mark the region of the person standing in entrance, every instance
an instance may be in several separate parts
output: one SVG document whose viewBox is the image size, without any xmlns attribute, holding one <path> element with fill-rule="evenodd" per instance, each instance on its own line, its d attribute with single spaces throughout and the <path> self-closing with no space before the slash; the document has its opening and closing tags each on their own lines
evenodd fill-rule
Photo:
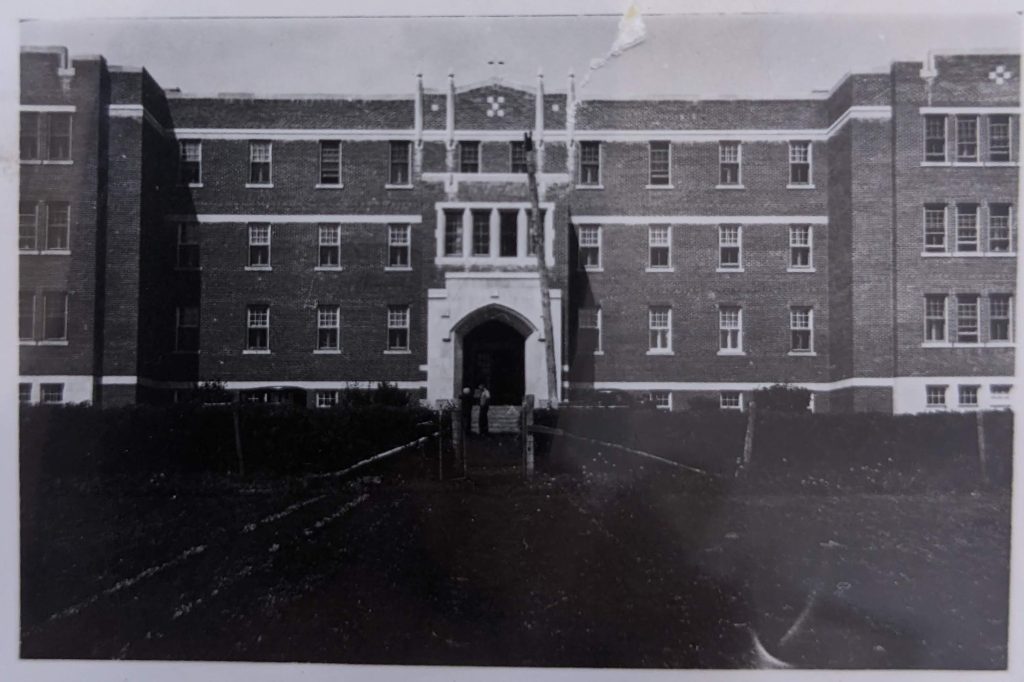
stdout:
<svg viewBox="0 0 1024 682">
<path fill-rule="evenodd" d="M 474 398 L 470 387 L 466 386 L 463 389 L 459 397 L 460 402 L 461 420 L 462 434 L 469 434 L 471 430 L 472 418 L 472 408 L 474 404 Z"/>
<path fill-rule="evenodd" d="M 485 384 L 481 384 L 479 390 L 479 433 L 482 435 L 488 435 L 488 414 L 491 395 Z"/>
</svg>

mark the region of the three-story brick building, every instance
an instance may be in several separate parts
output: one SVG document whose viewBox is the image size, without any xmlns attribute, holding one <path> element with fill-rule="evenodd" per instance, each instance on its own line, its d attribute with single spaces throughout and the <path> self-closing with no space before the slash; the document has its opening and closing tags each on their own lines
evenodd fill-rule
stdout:
<svg viewBox="0 0 1024 682">
<path fill-rule="evenodd" d="M 169 400 L 201 382 L 215 381 L 260 400 L 290 389 L 318 407 L 335 403 L 339 391 L 387 381 L 433 402 L 452 398 L 462 386 L 488 383 L 498 402 L 516 403 L 526 393 L 547 396 L 539 275 L 531 235 L 523 132 L 530 132 L 537 147 L 544 256 L 549 267 L 559 390 L 563 398 L 582 388 L 611 388 L 651 395 L 662 408 L 683 409 L 691 396 L 713 396 L 725 408 L 742 408 L 753 389 L 781 383 L 810 388 L 816 410 L 920 411 L 1007 406 L 1013 389 L 1014 309 L 1019 120 L 1018 55 L 939 56 L 922 63 L 896 62 L 888 73 L 847 75 L 828 95 L 789 100 L 577 99 L 571 75 L 564 91 L 495 81 L 429 91 L 418 77 L 408 97 L 193 97 L 162 89 L 144 70 L 109 67 L 101 57 L 69 58 L 60 47 L 22 53 L 20 260 L 21 400 L 31 402 Z"/>
</svg>

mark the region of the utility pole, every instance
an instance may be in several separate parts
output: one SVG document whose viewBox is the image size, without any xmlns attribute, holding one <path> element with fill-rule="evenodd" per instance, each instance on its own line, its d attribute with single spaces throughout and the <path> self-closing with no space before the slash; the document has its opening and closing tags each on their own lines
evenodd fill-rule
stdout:
<svg viewBox="0 0 1024 682">
<path fill-rule="evenodd" d="M 540 223 L 540 212 L 537 180 L 536 154 L 530 133 L 524 133 L 524 142 L 528 181 L 531 203 L 529 234 L 537 259 L 542 309 L 543 330 L 545 337 L 545 348 L 549 406 L 554 407 L 558 402 L 558 391 L 553 326 L 551 311 L 549 274 L 546 261 L 544 231 Z"/>
</svg>

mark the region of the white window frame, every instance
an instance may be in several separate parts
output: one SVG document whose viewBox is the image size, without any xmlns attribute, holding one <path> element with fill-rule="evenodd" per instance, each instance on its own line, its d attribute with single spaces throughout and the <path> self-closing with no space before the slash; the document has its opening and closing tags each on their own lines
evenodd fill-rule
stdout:
<svg viewBox="0 0 1024 682">
<path fill-rule="evenodd" d="M 789 142 L 789 180 L 787 186 L 789 188 L 814 188 L 813 169 L 813 143 L 808 140 L 796 140 Z M 798 182 L 793 179 L 794 170 L 801 165 L 807 165 L 807 180 L 802 182 Z M 806 158 L 801 160 L 798 150 L 800 145 L 806 146 Z"/>
<path fill-rule="evenodd" d="M 492 231 L 491 214 L 494 212 L 490 209 L 471 209 L 470 214 L 470 256 L 474 258 L 490 258 L 496 256 L 492 251 Z M 478 227 L 483 227 L 485 239 L 482 241 L 486 248 L 481 252 L 477 250 L 478 243 L 477 239 L 478 233 Z M 478 218 L 483 219 L 478 224 Z"/>
<path fill-rule="evenodd" d="M 791 338 L 789 354 L 801 356 L 815 355 L 814 332 L 815 328 L 814 321 L 814 310 L 812 306 L 791 306 L 789 310 L 790 326 Z M 794 342 L 797 333 L 807 332 L 808 340 L 808 347 L 805 349 L 796 349 Z M 801 316 L 806 313 L 806 323 L 804 324 Z"/>
<path fill-rule="evenodd" d="M 648 355 L 673 355 L 673 342 L 672 307 L 665 305 L 653 305 L 648 307 Z"/>
<path fill-rule="evenodd" d="M 1014 205 L 1002 202 L 996 202 L 988 205 L 988 230 L 986 248 L 987 253 L 1011 255 L 1015 253 L 1016 246 L 1014 236 Z M 995 227 L 993 220 L 995 218 L 1005 218 L 1006 220 L 1005 226 L 999 226 L 999 229 L 1005 229 L 1006 233 L 1006 244 L 1007 248 L 1005 250 L 993 248 L 993 231 Z M 998 215 L 993 212 L 993 207 L 1006 207 L 1006 215 Z"/>
<path fill-rule="evenodd" d="M 719 334 L 718 355 L 744 355 L 743 312 L 743 307 L 739 305 L 719 305 L 718 310 L 719 321 L 718 326 Z M 730 314 L 736 312 L 734 324 L 730 318 Z"/>
<path fill-rule="evenodd" d="M 337 406 L 339 402 L 339 390 L 318 390 L 315 394 L 315 407 L 321 409 L 329 409 Z"/>
<path fill-rule="evenodd" d="M 948 253 L 949 249 L 949 244 L 948 207 L 944 204 L 933 204 L 925 204 L 922 209 L 923 251 L 926 253 Z M 942 239 L 939 245 L 929 243 L 929 234 L 938 235 L 937 229 L 930 232 L 929 216 L 933 216 L 939 212 L 941 215 Z"/>
<path fill-rule="evenodd" d="M 192 139 L 184 139 L 179 141 L 179 156 L 180 160 L 179 183 L 190 187 L 203 187 L 202 152 L 202 140 Z M 197 170 L 197 179 L 185 181 L 184 172 L 185 164 L 196 164 Z M 194 150 L 196 154 L 190 154 L 190 150 Z"/>
<path fill-rule="evenodd" d="M 719 256 L 717 272 L 744 272 L 743 257 L 743 225 L 718 225 Z M 737 262 L 734 264 L 724 262 L 723 255 L 728 247 L 730 249 L 735 248 L 737 252 Z M 726 240 L 726 236 L 731 233 L 735 228 L 735 240 Z"/>
<path fill-rule="evenodd" d="M 948 385 L 925 385 L 925 407 L 931 409 L 945 409 L 948 405 Z"/>
<path fill-rule="evenodd" d="M 39 221 L 40 203 L 32 201 L 19 201 L 19 251 L 24 252 L 38 252 L 39 244 Z M 32 231 L 31 238 L 31 243 L 22 241 L 29 239 L 28 235 L 22 235 L 23 227 L 27 227 L 28 223 L 26 219 L 30 214 Z M 31 213 L 24 211 L 25 207 L 31 207 Z"/>
<path fill-rule="evenodd" d="M 42 326 L 39 343 L 43 345 L 48 344 L 66 345 L 68 341 L 69 299 L 67 292 L 57 291 L 44 291 L 41 296 L 42 300 Z M 60 336 L 49 336 L 47 330 L 49 318 L 48 301 L 54 299 L 61 301 L 62 317 L 62 332 Z"/>
<path fill-rule="evenodd" d="M 744 407 L 744 395 L 742 391 L 721 391 L 719 394 L 719 408 L 725 410 L 736 410 L 743 411 Z M 736 399 L 736 404 L 727 404 L 727 398 L 729 399 L 729 403 L 731 403 L 734 396 Z"/>
<path fill-rule="evenodd" d="M 242 353 L 249 354 L 270 354 L 270 306 L 267 304 L 249 304 L 246 308 L 246 332 L 245 347 Z M 261 346 L 253 345 L 251 341 L 250 331 L 261 329 L 265 330 L 265 344 Z"/>
<path fill-rule="evenodd" d="M 1013 117 L 1008 114 L 991 114 L 987 116 L 987 140 L 986 161 L 993 163 L 1010 163 L 1013 159 Z M 994 136 L 993 133 L 993 127 L 1003 124 L 994 122 L 998 118 L 1005 118 L 1006 122 L 1006 144 L 1005 151 L 999 150 L 1000 155 L 1005 153 L 1005 158 L 999 159 L 993 158 L 995 149 L 993 145 Z"/>
<path fill-rule="evenodd" d="M 1012 344 L 1015 338 L 1014 321 L 1014 302 L 1013 295 L 1008 293 L 990 293 L 988 296 L 989 318 L 989 342 L 996 344 Z M 993 334 L 994 324 L 998 321 L 1005 321 L 1007 328 L 1007 338 L 1003 339 L 996 339 Z M 1006 315 L 995 316 L 995 305 L 997 300 L 1005 299 L 1006 311 Z"/>
<path fill-rule="evenodd" d="M 37 315 L 38 301 L 39 297 L 34 291 L 19 290 L 19 318 L 18 327 L 19 341 L 31 344 L 38 340 L 37 333 L 38 322 Z M 21 304 L 22 296 L 31 301 L 30 324 L 29 335 L 25 336 L 21 336 Z"/>
<path fill-rule="evenodd" d="M 647 189 L 669 189 L 673 188 L 672 177 L 672 145 L 670 141 L 664 140 L 654 140 L 649 142 L 648 147 L 649 164 Z M 666 169 L 663 175 L 659 170 L 657 177 L 655 174 L 655 145 L 664 145 L 665 150 L 667 157 L 666 162 Z"/>
<path fill-rule="evenodd" d="M 949 157 L 949 129 L 948 117 L 943 114 L 927 114 L 923 116 L 923 138 L 924 148 L 923 163 L 941 164 L 946 163 Z M 929 120 L 939 120 L 940 118 L 942 122 L 942 159 L 936 153 L 933 158 L 929 158 L 928 143 L 941 138 L 928 135 L 928 126 Z"/>
<path fill-rule="evenodd" d="M 962 203 L 956 205 L 955 242 L 955 249 L 957 253 L 977 253 L 981 251 L 980 228 L 979 214 L 981 205 L 977 204 Z M 966 217 L 973 216 L 973 236 L 973 240 L 962 239 L 962 230 L 972 229 L 961 225 L 961 217 Z M 973 212 L 962 210 L 973 206 Z M 970 246 L 974 248 L 963 248 Z"/>
<path fill-rule="evenodd" d="M 341 328 L 340 319 L 340 306 L 335 304 L 319 304 L 316 309 L 317 335 L 314 350 L 319 353 L 336 353 L 340 352 L 340 334 Z M 334 345 L 323 345 L 321 338 L 321 331 L 334 331 Z"/>
<path fill-rule="evenodd" d="M 342 142 L 339 140 L 320 140 L 318 148 L 318 172 L 316 188 L 343 188 Z M 324 182 L 324 157 L 325 145 L 337 145 L 337 180 L 334 182 Z"/>
<path fill-rule="evenodd" d="M 976 385 L 962 384 L 957 386 L 958 407 L 971 409 L 980 407 L 980 399 L 981 385 Z M 969 397 L 974 397 L 971 401 L 964 400 Z"/>
<path fill-rule="evenodd" d="M 789 225 L 789 263 L 787 269 L 790 272 L 811 272 L 815 271 L 813 251 L 813 237 L 814 230 L 812 225 L 801 225 Z M 795 263 L 797 254 L 805 250 L 807 254 L 807 264 L 803 265 Z M 802 234 L 806 234 L 806 242 L 801 241 Z"/>
<path fill-rule="evenodd" d="M 39 400 L 40 404 L 63 404 L 65 401 L 64 397 L 65 393 L 65 384 L 61 383 L 55 383 L 47 382 L 40 384 L 40 396 Z M 48 395 L 48 391 L 56 391 L 56 399 L 49 399 L 52 393 Z"/>
<path fill-rule="evenodd" d="M 249 143 L 249 165 L 247 181 L 245 186 L 253 188 L 266 188 L 273 187 L 273 145 L 272 141 L 262 140 L 251 140 Z M 254 174 L 255 164 L 266 164 L 268 169 L 266 181 L 258 181 L 254 180 Z M 261 158 L 260 150 L 266 149 L 266 160 Z"/>
<path fill-rule="evenodd" d="M 585 329 L 592 329 L 596 330 L 596 346 L 593 352 L 596 355 L 603 355 L 603 331 L 602 310 L 601 306 L 594 306 L 590 307 L 580 307 L 578 314 L 578 332 Z M 592 311 L 593 313 L 594 326 L 584 326 L 584 312 L 590 313 Z"/>
<path fill-rule="evenodd" d="M 43 236 L 44 240 L 40 246 L 43 253 L 49 253 L 66 254 L 70 252 L 70 233 L 72 222 L 72 212 L 71 201 L 46 201 L 44 205 L 46 215 L 45 232 Z M 51 245 L 51 230 L 54 225 L 54 217 L 62 214 L 66 221 L 62 228 L 63 234 L 61 239 L 63 243 L 55 246 Z"/>
<path fill-rule="evenodd" d="M 955 158 L 957 163 L 966 164 L 978 163 L 981 159 L 980 154 L 979 136 L 980 130 L 980 116 L 976 114 L 957 114 L 954 118 L 956 141 Z M 961 122 L 967 123 L 973 120 L 974 133 L 973 140 L 961 139 Z M 961 145 L 973 145 L 974 152 L 973 157 L 967 156 L 961 154 Z"/>
<path fill-rule="evenodd" d="M 671 391 L 651 391 L 650 395 L 653 403 L 657 409 L 671 412 L 673 409 L 673 395 Z"/>
<path fill-rule="evenodd" d="M 599 225 L 580 225 L 578 228 L 578 236 L 579 264 L 581 269 L 585 271 L 603 271 L 603 226 Z M 583 249 L 592 249 L 596 250 L 597 256 L 597 265 L 592 265 L 587 263 L 583 256 Z M 590 238 L 591 235 L 596 235 L 592 242 Z M 587 235 L 586 240 L 583 235 Z"/>
<path fill-rule="evenodd" d="M 973 293 L 956 294 L 956 335 L 955 340 L 956 344 L 973 345 L 981 343 L 981 296 Z M 970 332 L 971 326 L 964 321 L 969 322 L 971 318 L 961 314 L 962 305 L 966 309 L 971 303 L 971 299 L 973 299 L 974 314 L 973 319 L 974 340 L 960 338 L 964 336 L 971 336 Z"/>
<path fill-rule="evenodd" d="M 246 270 L 272 270 L 272 225 L 268 223 L 251 223 L 247 225 L 248 244 L 247 249 L 247 261 Z M 259 253 L 253 249 L 261 249 L 265 247 L 266 251 L 266 262 L 262 263 L 254 262 L 254 254 Z M 265 230 L 265 239 L 264 236 L 263 230 Z"/>
<path fill-rule="evenodd" d="M 481 142 L 476 140 L 460 140 L 458 143 L 458 151 L 459 173 L 474 174 L 478 174 L 482 172 L 481 161 Z M 467 163 L 467 154 L 470 150 L 474 150 L 473 158 Z M 466 165 L 471 165 L 475 166 L 475 170 L 466 170 Z"/>
<path fill-rule="evenodd" d="M 924 318 L 923 340 L 924 345 L 948 345 L 950 332 L 949 327 L 949 295 L 945 294 L 925 294 L 924 299 Z M 941 300 L 942 304 L 942 313 L 941 317 L 929 314 L 929 301 Z M 934 327 L 940 330 L 942 334 L 941 338 L 929 338 L 929 330 L 931 326 L 928 322 L 942 322 Z"/>
<path fill-rule="evenodd" d="M 674 271 L 674 267 L 672 259 L 672 234 L 673 230 L 671 225 L 650 225 L 648 228 L 648 259 L 647 272 L 670 272 Z M 654 260 L 655 249 L 663 249 L 666 254 L 666 265 L 655 265 Z"/>
<path fill-rule="evenodd" d="M 577 163 L 578 180 L 577 187 L 584 188 L 602 188 L 603 172 L 603 161 L 604 145 L 599 141 L 581 141 Z M 584 156 L 583 151 L 585 146 L 591 145 L 596 146 L 598 152 L 597 159 L 597 175 L 596 182 L 585 182 L 583 170 L 584 168 Z M 586 166 L 593 166 L 593 162 L 588 162 Z"/>
<path fill-rule="evenodd" d="M 412 271 L 411 250 L 411 238 L 412 234 L 411 225 L 407 224 L 389 224 L 387 232 L 388 247 L 386 271 Z M 405 257 L 405 264 L 394 264 L 392 261 L 392 254 L 401 252 L 404 249 Z"/>
<path fill-rule="evenodd" d="M 341 257 L 341 226 L 336 224 L 330 224 L 322 223 L 317 226 L 318 243 L 317 250 L 317 263 L 314 270 L 329 271 L 338 271 L 342 269 L 340 255 Z M 325 263 L 323 257 L 325 253 L 331 253 L 326 249 L 333 249 L 335 263 Z"/>
<path fill-rule="evenodd" d="M 525 143 L 521 140 L 518 141 L 512 140 L 509 145 L 509 172 L 515 174 L 526 173 L 528 164 L 527 161 L 527 153 L 525 147 Z M 517 168 L 517 149 L 522 152 L 521 170 Z"/>
<path fill-rule="evenodd" d="M 20 405 L 32 404 L 33 383 L 28 382 L 19 382 L 18 387 L 18 401 Z"/>
<path fill-rule="evenodd" d="M 731 140 L 723 140 L 719 142 L 719 168 L 718 181 L 715 188 L 724 189 L 743 189 L 742 154 L 742 142 Z M 735 182 L 723 182 L 723 175 L 726 165 L 736 165 L 736 178 Z M 735 147 L 735 159 L 732 158 L 732 154 L 727 152 Z"/>
<path fill-rule="evenodd" d="M 385 353 L 396 354 L 407 354 L 411 352 L 411 310 L 409 305 L 405 304 L 399 305 L 387 305 L 387 327 L 386 348 Z M 391 330 L 405 330 L 405 345 L 391 345 Z"/>
</svg>

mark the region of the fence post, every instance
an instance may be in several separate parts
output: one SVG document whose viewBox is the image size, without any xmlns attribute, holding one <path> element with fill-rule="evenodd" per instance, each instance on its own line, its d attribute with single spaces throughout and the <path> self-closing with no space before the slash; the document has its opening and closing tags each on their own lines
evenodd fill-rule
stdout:
<svg viewBox="0 0 1024 682">
<path fill-rule="evenodd" d="M 526 395 L 523 402 L 521 416 L 520 420 L 521 424 L 523 456 L 524 475 L 528 478 L 533 476 L 535 465 L 534 456 L 535 450 L 534 435 L 530 429 L 534 421 L 534 416 L 533 414 L 535 399 L 533 395 Z"/>
<path fill-rule="evenodd" d="M 742 461 L 741 467 L 746 468 L 751 462 L 754 441 L 754 437 L 756 413 L 756 402 L 752 399 L 749 403 L 748 416 L 746 428 Z"/>
<path fill-rule="evenodd" d="M 461 460 L 463 465 L 462 468 L 465 469 L 464 464 L 465 457 L 462 428 L 462 411 L 461 406 L 457 405 L 451 412 L 452 446 L 453 444 L 453 462 L 456 469 L 460 468 L 459 465 Z"/>
<path fill-rule="evenodd" d="M 239 410 L 241 409 L 237 403 L 232 408 L 234 437 L 236 453 L 238 462 L 239 476 L 245 477 L 245 470 L 241 434 Z"/>
<path fill-rule="evenodd" d="M 987 452 L 985 432 L 984 412 L 979 409 L 976 413 L 977 450 L 978 454 L 982 485 L 987 486 L 989 480 L 988 471 Z"/>
<path fill-rule="evenodd" d="M 443 481 L 443 453 L 444 435 L 443 431 L 444 417 L 444 411 L 443 409 L 439 404 L 437 412 L 437 444 L 439 481 Z"/>
</svg>

